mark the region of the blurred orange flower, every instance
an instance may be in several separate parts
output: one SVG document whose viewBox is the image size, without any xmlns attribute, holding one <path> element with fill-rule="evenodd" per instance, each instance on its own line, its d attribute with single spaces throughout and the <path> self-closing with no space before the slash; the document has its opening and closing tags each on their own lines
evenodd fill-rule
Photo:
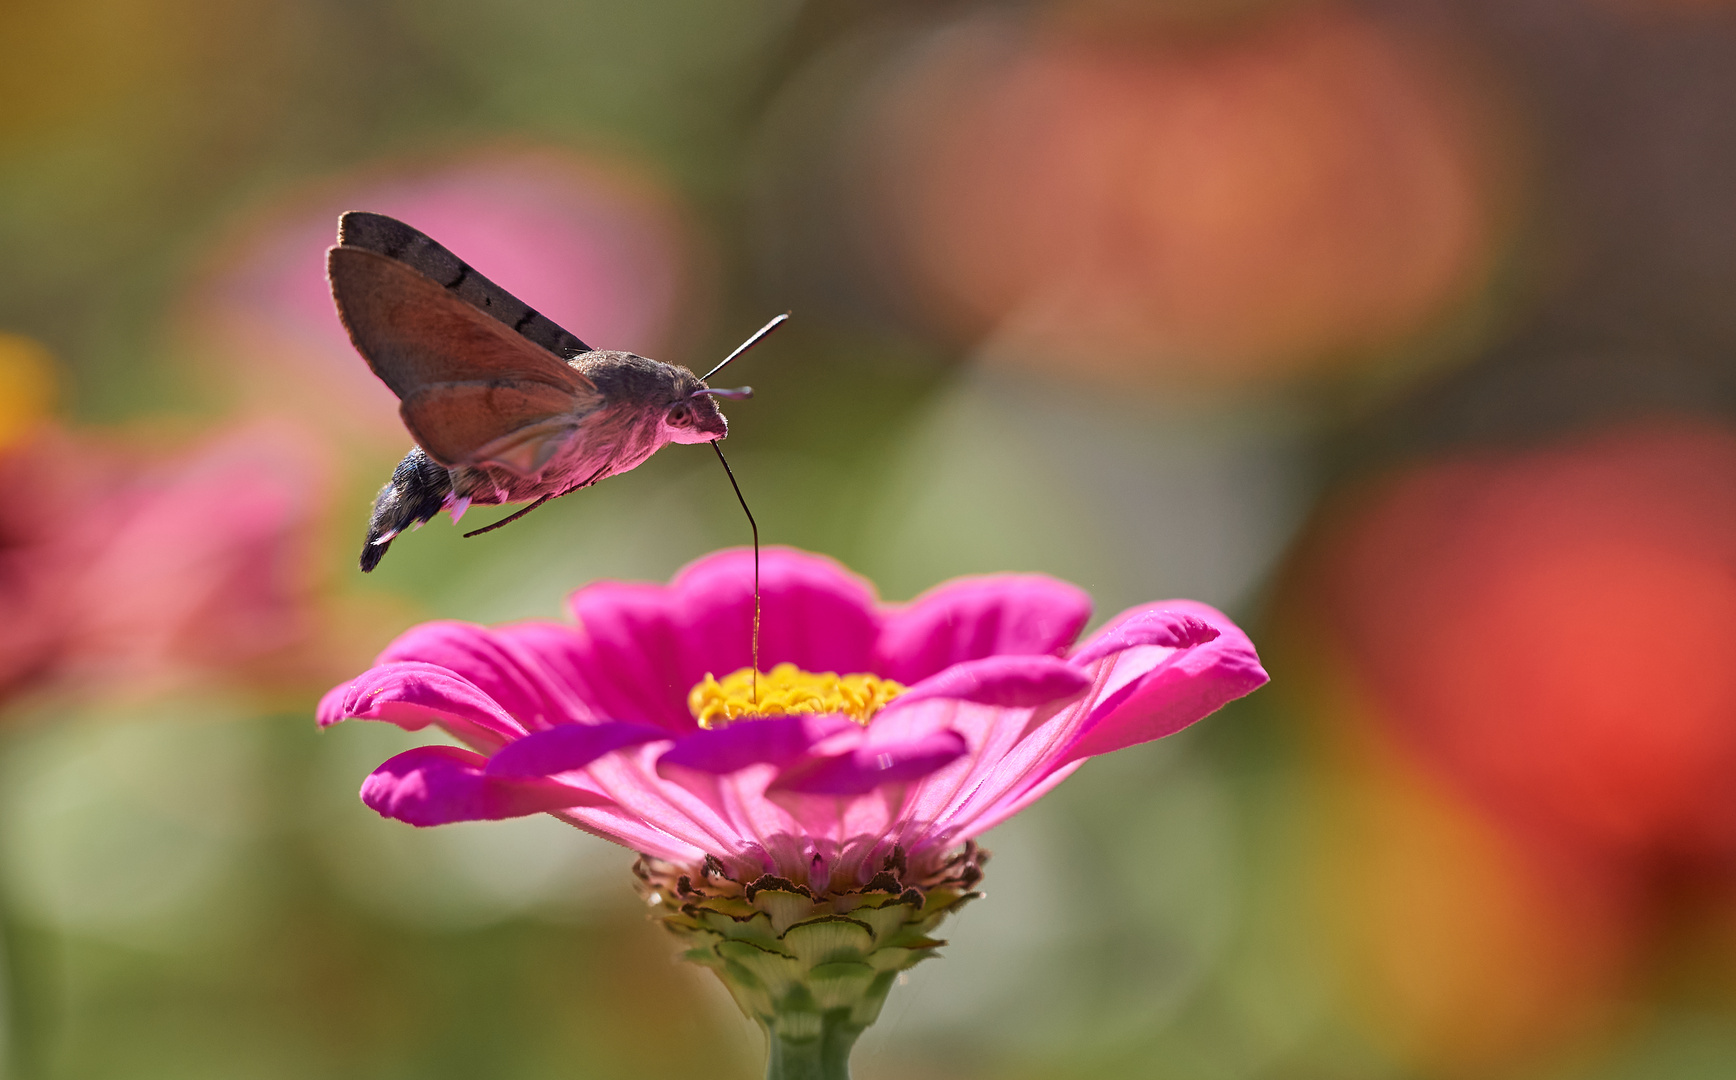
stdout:
<svg viewBox="0 0 1736 1080">
<path fill-rule="evenodd" d="M 1288 604 L 1275 637 L 1286 702 L 1305 718 L 1312 736 L 1309 779 L 1300 807 L 1307 837 L 1308 925 L 1322 927 L 1350 1009 L 1377 1043 L 1428 1075 L 1474 1077 L 1522 1074 L 1609 1030 L 1644 931 L 1639 891 L 1618 867 L 1520 830 L 1476 802 L 1394 734 L 1391 720 L 1335 639 L 1318 633 L 1308 605 Z"/>
<path fill-rule="evenodd" d="M 993 357 L 1116 380 L 1135 374 L 1218 382 L 1326 371 L 1415 333 L 1481 287 L 1493 257 L 1505 176 L 1485 103 L 1419 45 L 1346 8 L 1308 5 L 1218 35 L 1165 36 L 981 18 L 954 25 L 914 49 L 878 103 L 872 152 L 863 154 L 894 265 L 910 277 L 909 291 L 939 325 L 961 336 L 994 340 Z"/>
</svg>

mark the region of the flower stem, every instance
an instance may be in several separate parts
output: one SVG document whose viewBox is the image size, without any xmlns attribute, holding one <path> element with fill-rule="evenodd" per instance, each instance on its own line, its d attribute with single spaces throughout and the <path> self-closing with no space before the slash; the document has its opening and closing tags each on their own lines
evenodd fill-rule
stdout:
<svg viewBox="0 0 1736 1080">
<path fill-rule="evenodd" d="M 766 1080 L 850 1080 L 849 1057 L 854 1044 L 864 1029 L 848 1022 L 848 1010 L 839 1010 L 824 1017 L 818 1036 L 796 1039 L 767 1027 L 768 1057 Z"/>
</svg>

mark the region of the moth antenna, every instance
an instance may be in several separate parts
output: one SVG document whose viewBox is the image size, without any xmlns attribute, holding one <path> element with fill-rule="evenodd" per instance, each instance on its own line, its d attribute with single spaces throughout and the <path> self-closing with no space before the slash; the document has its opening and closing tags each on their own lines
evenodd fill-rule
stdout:
<svg viewBox="0 0 1736 1080">
<path fill-rule="evenodd" d="M 754 610 L 751 645 L 752 668 L 750 676 L 752 703 L 757 706 L 757 674 L 759 670 L 759 641 L 761 614 L 760 607 L 760 555 L 757 525 L 730 467 L 721 450 L 720 440 L 711 440 L 712 445 L 729 478 L 730 482 L 749 521 L 752 534 L 754 561 Z"/>
<path fill-rule="evenodd" d="M 701 382 L 708 382 L 710 378 L 755 345 L 773 330 L 790 318 L 790 312 L 785 312 L 772 319 L 739 346 L 720 363 L 701 378 Z"/>
<path fill-rule="evenodd" d="M 704 388 L 694 391 L 689 397 L 706 395 L 733 400 L 742 400 L 751 398 L 753 394 L 753 387 L 742 387 L 729 389 Z"/>
</svg>

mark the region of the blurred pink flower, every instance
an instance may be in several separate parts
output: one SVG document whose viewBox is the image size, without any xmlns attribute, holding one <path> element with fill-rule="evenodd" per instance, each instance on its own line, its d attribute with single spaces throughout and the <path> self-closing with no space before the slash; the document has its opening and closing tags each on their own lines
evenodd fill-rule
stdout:
<svg viewBox="0 0 1736 1080">
<path fill-rule="evenodd" d="M 1249 639 L 1219 611 L 1187 600 L 1153 603 L 1126 611 L 1080 646 L 1072 643 L 1089 617 L 1089 600 L 1077 587 L 1039 575 L 1004 575 L 954 580 L 905 605 L 879 605 L 870 584 L 823 557 L 775 548 L 762 556 L 763 661 L 813 672 L 867 673 L 908 686 L 868 720 L 833 713 L 772 716 L 703 729 L 689 712 L 689 688 L 749 664 L 753 572 L 748 551 L 722 551 L 688 566 L 667 586 L 600 582 L 577 591 L 569 601 L 578 625 L 533 621 L 493 628 L 443 621 L 414 628 L 385 650 L 374 668 L 327 694 L 318 711 L 322 726 L 348 718 L 380 719 L 414 731 L 434 724 L 469 747 L 427 746 L 393 757 L 367 778 L 362 799 L 381 814 L 421 826 L 547 812 L 646 855 L 688 866 L 714 856 L 745 881 L 769 872 L 820 891 L 865 881 L 899 845 L 914 867 L 993 827 L 1046 793 L 1092 756 L 1172 734 L 1267 681 Z"/>
<path fill-rule="evenodd" d="M 105 443 L 52 426 L 0 455 L 0 487 L 32 496 L 0 503 L 0 684 L 0 699 L 33 689 L 138 690 L 215 672 L 233 676 L 242 667 L 285 657 L 308 638 L 311 628 L 308 532 L 320 466 L 312 446 L 291 429 L 255 423 L 210 440 L 188 452 L 167 458 L 121 443 Z"/>
</svg>

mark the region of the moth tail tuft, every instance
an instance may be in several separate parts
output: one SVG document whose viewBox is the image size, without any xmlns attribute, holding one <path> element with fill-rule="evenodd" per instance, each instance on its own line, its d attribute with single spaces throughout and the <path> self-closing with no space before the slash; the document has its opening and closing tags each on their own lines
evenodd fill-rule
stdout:
<svg viewBox="0 0 1736 1080">
<path fill-rule="evenodd" d="M 390 481 L 381 490 L 375 501 L 359 562 L 362 572 L 371 572 L 383 558 L 393 539 L 402 532 L 428 521 L 445 506 L 452 491 L 450 476 L 446 468 L 429 458 L 420 447 L 414 447 L 396 467 Z"/>
</svg>

